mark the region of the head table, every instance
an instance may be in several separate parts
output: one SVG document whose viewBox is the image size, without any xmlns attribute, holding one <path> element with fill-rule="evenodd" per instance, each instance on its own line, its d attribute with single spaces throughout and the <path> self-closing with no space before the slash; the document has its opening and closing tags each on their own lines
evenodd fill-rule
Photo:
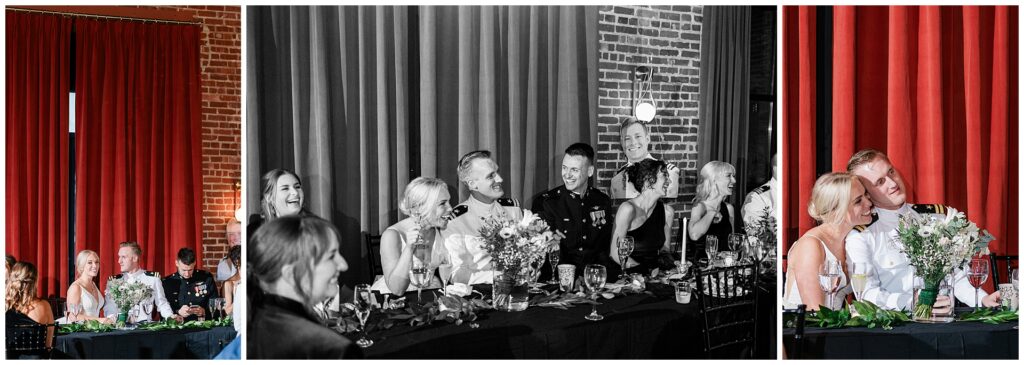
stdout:
<svg viewBox="0 0 1024 365">
<path fill-rule="evenodd" d="M 478 328 L 473 328 L 467 323 L 457 325 L 441 321 L 426 326 L 414 327 L 402 324 L 385 330 L 369 331 L 368 336 L 376 343 L 362 351 L 369 358 L 475 358 L 518 359 L 607 359 L 614 358 L 661 359 L 705 358 L 698 299 L 695 295 L 689 304 L 678 304 L 674 298 L 674 288 L 665 284 L 649 283 L 647 289 L 651 294 L 642 293 L 607 299 L 601 298 L 597 310 L 605 318 L 600 321 L 591 321 L 584 318 L 591 310 L 591 305 L 583 304 L 566 310 L 532 306 L 521 312 L 484 311 L 477 320 Z M 436 290 L 423 290 L 423 301 L 433 300 Z M 406 303 L 416 303 L 416 294 L 414 290 L 406 294 Z M 475 285 L 474 289 L 483 293 L 490 293 L 490 285 Z M 356 335 L 350 332 L 347 336 L 354 340 Z"/>
<path fill-rule="evenodd" d="M 83 332 L 55 335 L 54 348 L 65 356 L 76 359 L 211 359 L 236 337 L 236 332 L 232 325 L 207 329 L 192 328 L 188 329 L 177 329 L 153 331 L 149 330 L 116 330 L 101 333 Z"/>
</svg>

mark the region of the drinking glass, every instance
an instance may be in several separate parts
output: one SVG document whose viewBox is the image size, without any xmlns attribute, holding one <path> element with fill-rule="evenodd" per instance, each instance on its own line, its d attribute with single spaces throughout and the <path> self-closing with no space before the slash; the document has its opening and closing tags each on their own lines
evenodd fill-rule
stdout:
<svg viewBox="0 0 1024 365">
<path fill-rule="evenodd" d="M 552 276 L 548 283 L 549 284 L 557 284 L 559 283 L 557 267 L 558 267 L 560 259 L 560 247 L 557 245 L 553 245 L 548 253 L 548 260 L 551 268 Z"/>
<path fill-rule="evenodd" d="M 543 290 L 540 289 L 537 282 L 539 278 L 541 271 L 542 266 L 543 268 L 544 259 L 540 258 L 529 263 L 528 265 L 529 277 L 528 275 L 529 283 L 529 287 L 528 292 L 534 294 L 543 293 Z"/>
<path fill-rule="evenodd" d="M 855 262 L 850 265 L 851 278 L 850 283 L 853 289 L 855 297 L 857 301 L 863 301 L 862 297 L 866 289 L 866 285 L 868 274 L 868 264 L 860 262 Z"/>
<path fill-rule="evenodd" d="M 209 303 L 211 314 L 212 319 L 218 319 L 222 318 L 223 309 L 224 303 L 224 298 L 215 298 L 210 300 L 210 305 Z"/>
<path fill-rule="evenodd" d="M 429 268 L 424 265 L 417 265 L 414 259 L 414 265 L 410 272 L 410 283 L 417 287 L 417 301 L 422 302 L 421 294 L 422 288 L 428 286 L 430 281 L 430 272 Z"/>
<path fill-rule="evenodd" d="M 834 306 L 833 306 L 835 294 L 838 290 L 842 271 L 841 266 L 838 261 L 831 260 L 827 260 L 819 266 L 819 284 L 821 288 L 828 296 L 827 303 L 829 308 L 833 310 Z"/>
<path fill-rule="evenodd" d="M 981 285 L 987 280 L 989 273 L 989 262 L 987 259 L 979 257 L 971 258 L 968 276 L 969 282 L 975 289 L 975 311 L 980 310 L 980 298 L 979 293 Z"/>
<path fill-rule="evenodd" d="M 718 242 L 717 237 L 708 235 L 705 240 L 705 249 L 708 256 L 708 264 L 709 268 L 714 267 L 714 262 L 717 258 L 718 246 Z"/>
<path fill-rule="evenodd" d="M 745 239 L 746 238 L 744 234 L 735 233 L 731 233 L 728 237 L 728 245 L 731 251 L 736 252 L 742 246 Z"/>
<path fill-rule="evenodd" d="M 69 303 L 68 305 L 67 303 L 69 316 L 68 323 L 77 322 L 79 314 L 80 314 L 83 308 L 81 304 Z"/>
<path fill-rule="evenodd" d="M 440 278 L 442 282 L 444 295 L 447 295 L 447 287 L 453 273 L 453 266 L 450 262 L 444 261 L 438 267 Z"/>
<path fill-rule="evenodd" d="M 604 287 L 607 277 L 606 268 L 602 265 L 587 265 L 584 270 L 584 283 L 588 289 L 593 294 L 595 294 Z M 593 321 L 603 320 L 604 316 L 598 314 L 596 308 L 596 304 L 592 304 L 592 312 L 584 318 Z M 595 301 L 597 300 L 597 296 L 595 295 Z"/>
<path fill-rule="evenodd" d="M 361 337 L 356 343 L 359 347 L 366 348 L 374 344 L 374 342 L 366 337 L 365 323 L 367 320 L 372 310 L 372 301 L 371 296 L 373 295 L 368 284 L 358 284 L 354 290 L 354 306 L 356 314 L 360 324 L 359 332 L 361 333 Z"/>
<path fill-rule="evenodd" d="M 1015 290 L 1019 291 L 1019 274 L 1018 269 L 1015 268 L 1010 271 L 1011 282 Z"/>
<path fill-rule="evenodd" d="M 620 274 L 620 278 L 624 280 L 628 280 L 626 273 L 627 264 L 629 257 L 633 251 L 635 246 L 634 239 L 629 236 L 619 237 L 617 249 L 618 256 L 620 259 L 620 265 L 622 269 Z"/>
</svg>

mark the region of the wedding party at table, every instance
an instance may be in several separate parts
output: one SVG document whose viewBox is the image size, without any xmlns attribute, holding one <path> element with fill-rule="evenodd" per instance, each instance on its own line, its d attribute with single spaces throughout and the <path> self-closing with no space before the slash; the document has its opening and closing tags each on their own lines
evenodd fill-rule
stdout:
<svg viewBox="0 0 1024 365">
<path fill-rule="evenodd" d="M 775 7 L 649 6 L 395 6 L 276 7 L 251 6 L 247 10 L 247 187 L 248 212 L 246 358 L 251 359 L 665 359 L 776 358 L 778 311 L 776 237 L 779 194 L 775 108 Z"/>
<path fill-rule="evenodd" d="M 6 6 L 5 268 L 5 359 L 240 359 L 243 297 L 241 214 L 240 7 Z M 207 46 L 213 37 L 222 41 L 219 55 Z"/>
<path fill-rule="evenodd" d="M 1018 189 L 1016 79 L 1004 75 L 1017 73 L 1017 6 L 783 6 L 783 92 L 794 96 L 783 103 L 785 166 L 783 196 L 788 208 L 782 214 L 783 290 L 781 301 L 784 359 L 1019 359 L 1019 294 Z M 881 51 L 886 57 L 863 57 Z"/>
</svg>

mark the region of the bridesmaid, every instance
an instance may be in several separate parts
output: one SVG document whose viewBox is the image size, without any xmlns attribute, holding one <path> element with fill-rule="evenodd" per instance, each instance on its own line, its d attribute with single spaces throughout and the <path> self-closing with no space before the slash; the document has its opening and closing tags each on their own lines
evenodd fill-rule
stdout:
<svg viewBox="0 0 1024 365">
<path fill-rule="evenodd" d="M 666 196 L 669 184 L 667 164 L 662 160 L 646 159 L 631 165 L 627 170 L 628 179 L 639 195 L 621 204 L 616 212 L 609 257 L 627 272 L 638 272 L 646 275 L 659 266 L 660 251 L 669 251 L 671 232 L 671 219 L 675 212 L 670 205 L 662 203 L 660 199 Z M 621 263 L 618 254 L 618 239 L 624 236 L 631 236 L 634 241 L 634 248 L 626 263 Z"/>
</svg>

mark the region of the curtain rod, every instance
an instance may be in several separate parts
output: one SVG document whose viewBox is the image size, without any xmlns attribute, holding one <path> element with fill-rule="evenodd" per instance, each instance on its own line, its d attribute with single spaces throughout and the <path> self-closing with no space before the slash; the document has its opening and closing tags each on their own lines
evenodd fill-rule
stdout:
<svg viewBox="0 0 1024 365">
<path fill-rule="evenodd" d="M 43 10 L 18 8 L 9 6 L 4 9 L 11 11 L 57 15 L 68 16 L 84 17 L 102 19 L 107 19 L 122 20 L 158 23 L 189 25 L 201 26 L 202 22 L 191 22 L 156 19 L 139 18 L 118 16 L 89 14 L 70 12 L 63 12 Z"/>
</svg>

